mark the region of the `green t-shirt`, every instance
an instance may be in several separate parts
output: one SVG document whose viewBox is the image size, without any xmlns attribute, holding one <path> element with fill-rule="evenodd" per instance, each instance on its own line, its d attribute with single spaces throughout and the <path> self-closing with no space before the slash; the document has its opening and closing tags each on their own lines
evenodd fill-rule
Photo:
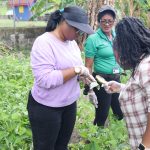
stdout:
<svg viewBox="0 0 150 150">
<path fill-rule="evenodd" d="M 94 60 L 94 72 L 97 73 L 109 74 L 113 74 L 113 70 L 117 68 L 118 68 L 121 73 L 121 69 L 117 62 L 116 63 L 115 57 L 113 51 L 112 45 L 112 41 L 109 40 L 107 36 L 103 33 L 101 29 L 98 29 L 95 34 L 90 35 L 87 39 L 84 45 L 85 55 L 86 58 L 93 58 Z M 112 34 L 114 38 L 115 34 L 112 30 Z"/>
</svg>

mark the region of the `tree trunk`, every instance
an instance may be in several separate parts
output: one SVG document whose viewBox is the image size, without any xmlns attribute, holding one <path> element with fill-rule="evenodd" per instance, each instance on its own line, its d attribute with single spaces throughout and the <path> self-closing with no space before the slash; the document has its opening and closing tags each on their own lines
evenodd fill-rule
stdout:
<svg viewBox="0 0 150 150">
<path fill-rule="evenodd" d="M 131 0 L 127 3 L 129 3 L 130 13 L 131 18 L 132 17 L 134 12 L 134 5 L 133 0 Z"/>
</svg>

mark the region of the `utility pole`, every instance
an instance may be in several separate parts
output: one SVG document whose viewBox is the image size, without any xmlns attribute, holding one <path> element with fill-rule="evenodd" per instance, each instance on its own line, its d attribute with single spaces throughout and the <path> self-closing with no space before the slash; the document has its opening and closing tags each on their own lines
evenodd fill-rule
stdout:
<svg viewBox="0 0 150 150">
<path fill-rule="evenodd" d="M 16 29 L 16 22 L 15 18 L 16 18 L 15 12 L 15 8 L 14 4 L 15 6 L 14 0 L 12 0 L 13 4 L 12 2 L 13 8 L 13 22 L 14 32 Z"/>
<path fill-rule="evenodd" d="M 15 37 L 14 42 L 14 46 L 16 46 L 16 19 L 15 8 L 15 4 L 14 0 L 12 0 L 13 12 L 13 20 L 14 34 L 14 39 Z"/>
</svg>

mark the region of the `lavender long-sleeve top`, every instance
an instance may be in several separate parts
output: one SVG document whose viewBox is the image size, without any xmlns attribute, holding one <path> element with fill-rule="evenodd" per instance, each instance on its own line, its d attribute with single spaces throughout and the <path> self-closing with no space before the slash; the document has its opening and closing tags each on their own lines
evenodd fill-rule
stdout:
<svg viewBox="0 0 150 150">
<path fill-rule="evenodd" d="M 77 76 L 76 76 L 64 83 L 63 82 L 63 76 L 61 70 L 80 65 L 82 65 L 82 62 L 80 50 L 75 41 L 69 41 L 63 42 L 56 38 L 53 34 L 46 32 L 37 38 L 34 43 L 32 48 L 31 55 L 31 64 L 32 70 L 34 77 L 34 84 L 31 91 L 33 97 L 37 102 L 47 106 L 54 107 L 61 107 L 66 106 L 71 104 L 79 98 L 80 94 L 80 90 L 79 83 L 77 80 Z"/>
</svg>

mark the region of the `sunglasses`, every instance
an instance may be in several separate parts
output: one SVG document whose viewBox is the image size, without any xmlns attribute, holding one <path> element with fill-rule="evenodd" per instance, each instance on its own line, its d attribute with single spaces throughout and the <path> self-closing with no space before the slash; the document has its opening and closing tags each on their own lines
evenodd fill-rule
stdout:
<svg viewBox="0 0 150 150">
<path fill-rule="evenodd" d="M 114 22 L 114 20 L 100 20 L 100 23 L 104 25 L 112 25 Z"/>
</svg>

